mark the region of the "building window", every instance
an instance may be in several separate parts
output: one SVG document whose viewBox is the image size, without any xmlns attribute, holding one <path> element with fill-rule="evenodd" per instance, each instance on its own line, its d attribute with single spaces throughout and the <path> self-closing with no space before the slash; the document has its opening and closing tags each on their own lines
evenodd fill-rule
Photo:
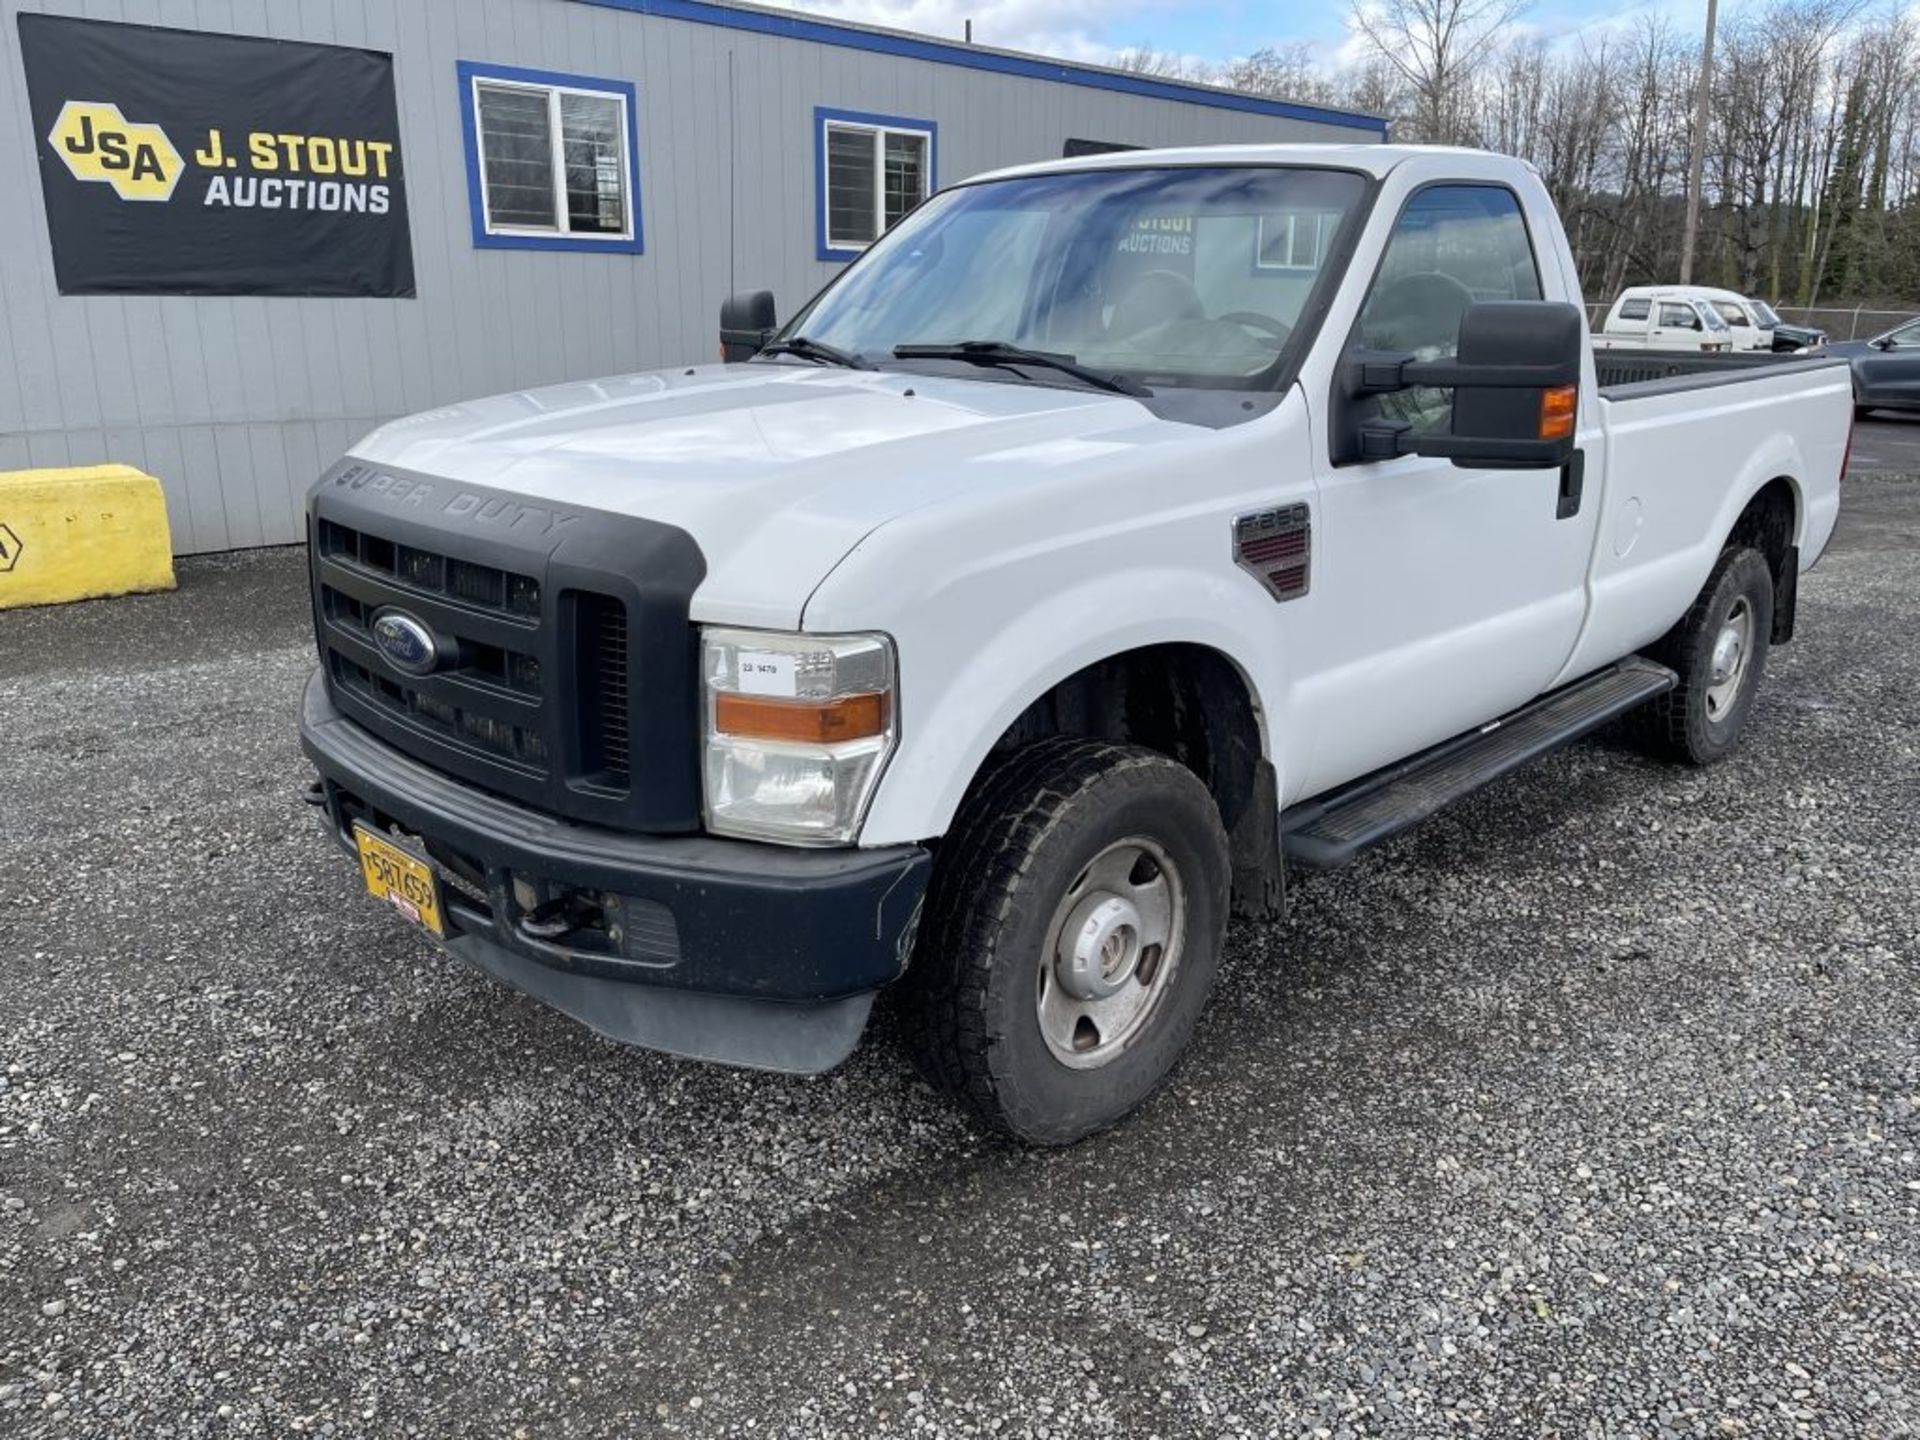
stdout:
<svg viewBox="0 0 1920 1440">
<path fill-rule="evenodd" d="M 473 243 L 480 247 L 639 252 L 643 250 L 639 200 L 634 86 L 626 82 L 459 61 Z"/>
<path fill-rule="evenodd" d="M 818 256 L 824 260 L 847 260 L 858 254 L 930 194 L 934 187 L 936 126 L 931 122 L 822 109 L 815 110 L 817 168 Z"/>
<path fill-rule="evenodd" d="M 1258 216 L 1255 271 L 1317 271 L 1341 219 L 1340 214 L 1303 212 Z"/>
</svg>

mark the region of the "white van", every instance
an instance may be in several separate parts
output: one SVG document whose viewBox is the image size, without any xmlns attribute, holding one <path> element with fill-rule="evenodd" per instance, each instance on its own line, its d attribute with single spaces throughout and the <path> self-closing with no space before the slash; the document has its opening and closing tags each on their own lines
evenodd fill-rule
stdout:
<svg viewBox="0 0 1920 1440">
<path fill-rule="evenodd" d="M 1714 351 L 1726 349 L 1771 351 L 1774 317 L 1735 292 L 1708 287 L 1688 286 L 1642 286 L 1623 289 L 1606 318 L 1596 342 L 1606 348 L 1602 337 L 1609 337 L 1619 347 Z"/>
</svg>

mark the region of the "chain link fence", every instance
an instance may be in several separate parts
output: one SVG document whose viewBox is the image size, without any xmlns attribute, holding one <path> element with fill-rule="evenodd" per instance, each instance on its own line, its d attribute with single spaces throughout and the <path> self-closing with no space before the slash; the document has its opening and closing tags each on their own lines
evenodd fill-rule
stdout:
<svg viewBox="0 0 1920 1440">
<path fill-rule="evenodd" d="M 1860 339 L 1879 335 L 1915 317 L 1914 311 L 1834 307 L 1803 307 L 1779 305 L 1774 308 L 1789 323 L 1810 326 L 1824 330 L 1831 341 L 1842 341 Z"/>
<path fill-rule="evenodd" d="M 1915 310 L 1894 310 L 1859 307 L 1811 307 L 1776 305 L 1775 309 L 1783 319 L 1792 324 L 1810 326 L 1824 330 L 1831 341 L 1848 341 L 1876 336 L 1917 317 Z M 1587 302 L 1590 329 L 1598 331 L 1611 307 L 1611 300 Z"/>
</svg>

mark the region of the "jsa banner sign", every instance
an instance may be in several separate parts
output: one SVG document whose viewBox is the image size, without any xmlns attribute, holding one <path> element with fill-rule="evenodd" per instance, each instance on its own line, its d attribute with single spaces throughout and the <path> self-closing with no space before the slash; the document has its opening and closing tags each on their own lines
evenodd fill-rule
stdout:
<svg viewBox="0 0 1920 1440">
<path fill-rule="evenodd" d="M 62 294 L 412 296 L 415 292 L 390 54 L 366 50 L 21 13 L 19 27 L 57 281 Z"/>
</svg>

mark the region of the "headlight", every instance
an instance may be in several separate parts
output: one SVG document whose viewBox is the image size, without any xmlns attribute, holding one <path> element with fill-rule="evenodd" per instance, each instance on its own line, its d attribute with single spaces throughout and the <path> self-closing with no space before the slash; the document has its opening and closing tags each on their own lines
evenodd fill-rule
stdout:
<svg viewBox="0 0 1920 1440">
<path fill-rule="evenodd" d="M 703 631 L 705 710 L 704 798 L 707 827 L 714 832 L 803 844 L 851 843 L 895 742 L 897 715 L 894 651 L 890 638 L 877 634 L 822 636 L 714 628 Z"/>
</svg>

